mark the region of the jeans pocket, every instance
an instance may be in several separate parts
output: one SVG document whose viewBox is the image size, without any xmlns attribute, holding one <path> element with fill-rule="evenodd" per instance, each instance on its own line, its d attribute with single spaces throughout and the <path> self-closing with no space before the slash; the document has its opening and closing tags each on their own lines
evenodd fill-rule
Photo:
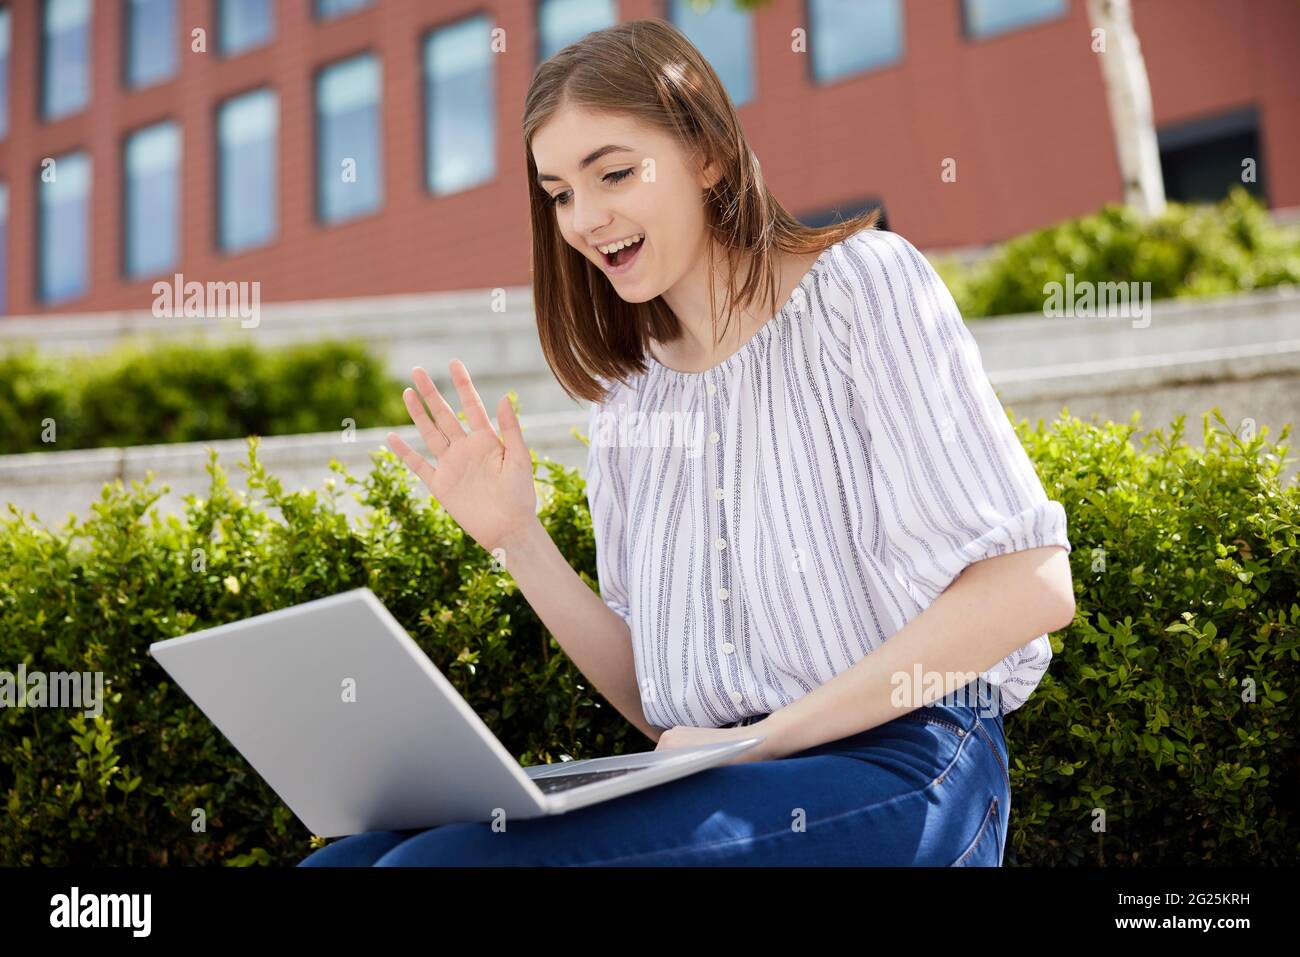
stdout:
<svg viewBox="0 0 1300 957">
<path fill-rule="evenodd" d="M 1001 866 L 1001 820 L 998 800 L 996 796 L 992 798 L 976 834 L 962 853 L 950 866 L 955 867 L 973 866 L 986 860 L 986 866 Z"/>
<path fill-rule="evenodd" d="M 934 788 L 940 786 L 952 771 L 967 748 L 967 742 L 971 740 L 971 732 L 959 723 L 956 717 L 942 713 L 933 708 L 922 707 L 901 715 L 888 724 L 920 724 L 936 730 L 935 740 L 942 742 L 946 739 L 952 746 L 941 744 L 936 748 L 932 743 L 926 746 L 925 751 L 932 761 L 938 762 L 929 787 Z"/>
<path fill-rule="evenodd" d="M 935 712 L 924 707 L 922 707 L 899 716 L 898 720 L 906 720 L 917 721 L 944 729 L 956 735 L 959 740 L 964 738 L 969 732 L 952 718 Z"/>
</svg>

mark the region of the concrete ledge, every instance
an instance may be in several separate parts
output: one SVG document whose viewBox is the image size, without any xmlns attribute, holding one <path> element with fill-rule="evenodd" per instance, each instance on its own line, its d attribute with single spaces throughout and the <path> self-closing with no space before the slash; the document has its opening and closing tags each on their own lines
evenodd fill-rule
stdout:
<svg viewBox="0 0 1300 957">
<path fill-rule="evenodd" d="M 1150 326 L 1134 329 L 1129 319 L 1047 318 L 1035 314 L 970 321 L 986 372 L 1002 402 L 1019 414 L 1052 417 L 1067 401 L 1073 413 L 1086 418 L 1089 408 L 1127 421 L 1127 408 L 1151 409 L 1155 422 L 1182 408 L 1198 415 L 1223 399 L 1224 412 L 1280 426 L 1297 418 L 1300 388 L 1300 288 L 1276 288 L 1247 294 L 1153 303 Z M 458 355 L 468 363 L 488 407 L 512 385 L 519 391 L 526 440 L 539 455 L 582 469 L 587 450 L 570 432 L 586 428 L 587 408 L 565 397 L 541 357 L 530 313 L 493 314 L 485 326 L 465 329 L 465 317 L 454 311 L 472 302 L 481 305 L 483 293 L 468 293 L 444 303 L 437 320 L 431 318 L 429 297 L 387 297 L 383 303 L 394 312 L 382 325 L 407 335 L 388 354 L 402 379 L 416 361 L 425 365 L 443 387 L 447 375 L 427 357 Z M 247 446 L 244 438 L 218 441 L 0 456 L 0 503 L 49 514 L 71 507 L 84 513 L 107 481 L 143 479 L 150 469 L 174 491 L 160 504 L 176 507 L 185 493 L 203 494 L 207 487 L 207 448 L 215 448 L 232 483 L 238 487 Z M 386 447 L 387 428 L 359 430 L 348 443 L 339 431 L 263 438 L 259 458 L 290 487 L 317 487 L 330 476 L 328 461 L 336 457 L 356 475 L 370 470 L 369 451 Z M 368 300 L 286 306 L 285 327 L 315 338 L 326 325 L 331 336 L 340 331 L 329 316 L 336 312 L 363 326 Z M 396 428 L 416 449 L 423 447 L 413 426 Z M 0 334 L 14 331 L 5 319 Z"/>
<path fill-rule="evenodd" d="M 211 482 L 206 470 L 209 448 L 216 449 L 219 464 L 233 488 L 243 489 L 245 474 L 240 465 L 247 462 L 247 439 L 231 439 L 219 441 L 0 456 L 0 510 L 6 512 L 9 503 L 47 523 L 70 513 L 88 517 L 105 484 L 118 479 L 125 485 L 154 473 L 152 489 L 168 488 L 153 507 L 163 513 L 180 511 L 188 494 L 205 498 Z M 339 432 L 263 437 L 258 450 L 259 461 L 289 489 L 322 488 L 325 481 L 337 477 L 329 468 L 330 459 L 337 459 L 358 479 L 372 469 L 371 452 L 387 448 L 386 434 L 394 430 L 418 451 L 425 448 L 416 428 L 411 426 L 357 430 L 352 442 L 345 442 Z M 585 466 L 586 448 L 569 430 L 585 431 L 588 416 L 583 412 L 520 417 L 525 439 L 538 456 L 581 470 Z M 364 509 L 348 494 L 339 499 L 341 511 L 358 516 Z"/>
</svg>

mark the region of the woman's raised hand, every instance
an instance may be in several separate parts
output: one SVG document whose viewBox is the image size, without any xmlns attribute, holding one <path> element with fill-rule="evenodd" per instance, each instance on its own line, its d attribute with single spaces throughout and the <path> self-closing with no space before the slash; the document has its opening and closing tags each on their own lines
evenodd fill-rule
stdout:
<svg viewBox="0 0 1300 957">
<path fill-rule="evenodd" d="M 454 359 L 448 366 L 469 425 L 468 433 L 424 369 L 416 366 L 411 376 L 416 388 L 406 388 L 402 397 L 429 453 L 438 461 L 436 467 L 415 451 L 393 431 L 386 435 L 390 446 L 416 474 L 442 506 L 477 543 L 490 552 L 501 546 L 505 538 L 536 520 L 536 498 L 530 454 L 508 396 L 503 396 L 496 409 L 501 435 L 495 431 L 464 364 Z M 432 419 L 420 400 L 427 402 Z"/>
</svg>

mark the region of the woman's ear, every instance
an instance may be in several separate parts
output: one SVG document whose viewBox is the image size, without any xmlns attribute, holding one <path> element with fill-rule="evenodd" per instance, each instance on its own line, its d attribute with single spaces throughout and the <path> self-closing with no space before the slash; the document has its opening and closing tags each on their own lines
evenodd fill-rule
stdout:
<svg viewBox="0 0 1300 957">
<path fill-rule="evenodd" d="M 721 167 L 708 154 L 703 154 L 702 150 L 697 150 L 696 157 L 704 156 L 698 167 L 698 175 L 701 188 L 707 190 L 713 187 L 720 180 L 722 173 Z"/>
</svg>

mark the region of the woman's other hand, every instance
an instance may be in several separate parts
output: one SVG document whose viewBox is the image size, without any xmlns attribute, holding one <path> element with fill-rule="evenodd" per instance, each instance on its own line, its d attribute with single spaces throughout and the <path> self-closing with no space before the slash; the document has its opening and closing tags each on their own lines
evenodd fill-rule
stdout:
<svg viewBox="0 0 1300 957">
<path fill-rule="evenodd" d="M 660 752 L 667 749 L 692 747 L 763 736 L 767 735 L 760 727 L 761 721 L 752 725 L 726 728 L 677 726 L 664 730 L 658 738 L 655 750 Z M 721 763 L 725 765 L 777 759 L 778 755 L 772 752 L 769 739 L 761 742 Z"/>
</svg>

